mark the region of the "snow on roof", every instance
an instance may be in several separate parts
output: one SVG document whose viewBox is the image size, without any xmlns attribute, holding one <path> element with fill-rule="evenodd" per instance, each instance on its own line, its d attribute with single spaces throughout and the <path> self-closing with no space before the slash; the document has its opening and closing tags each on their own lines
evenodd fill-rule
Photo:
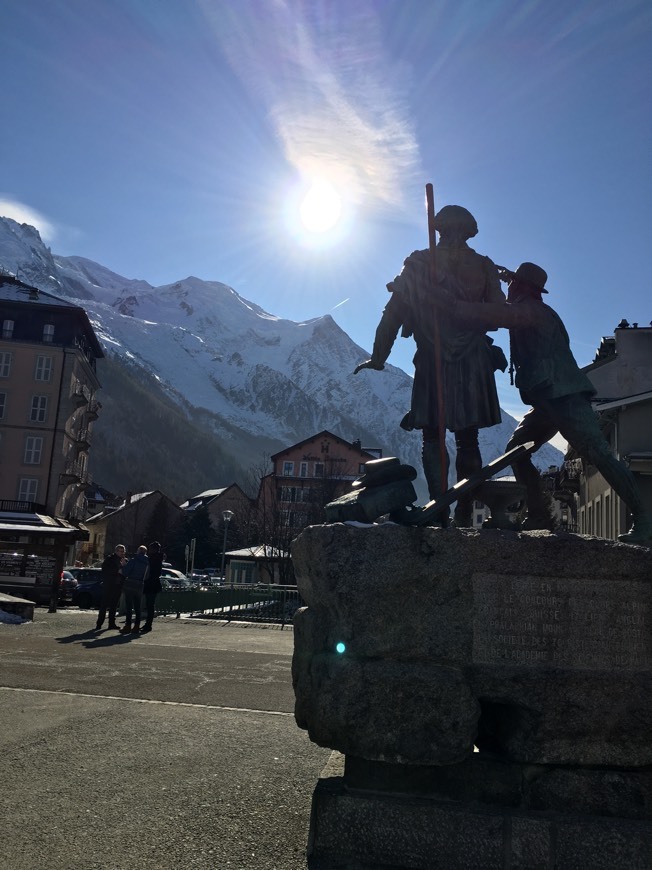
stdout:
<svg viewBox="0 0 652 870">
<path fill-rule="evenodd" d="M 221 487 L 223 488 L 207 490 L 189 499 L 180 505 L 181 508 L 185 510 L 194 510 L 216 498 L 225 492 L 230 487 Z"/>
<path fill-rule="evenodd" d="M 268 545 L 259 545 L 232 551 L 227 551 L 225 555 L 232 558 L 252 558 L 256 559 L 273 558 L 285 558 L 288 554 L 284 551 L 272 547 Z"/>
</svg>

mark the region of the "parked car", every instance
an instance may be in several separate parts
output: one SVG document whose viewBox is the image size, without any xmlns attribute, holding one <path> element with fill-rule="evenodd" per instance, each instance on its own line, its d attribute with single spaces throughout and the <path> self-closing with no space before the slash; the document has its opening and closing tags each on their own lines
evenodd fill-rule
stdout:
<svg viewBox="0 0 652 870">
<path fill-rule="evenodd" d="M 163 566 L 161 573 L 162 586 L 164 579 L 167 583 L 170 590 L 177 591 L 181 590 L 188 591 L 194 590 L 197 588 L 197 584 L 190 581 L 181 571 Z"/>
<path fill-rule="evenodd" d="M 72 596 L 78 584 L 76 577 L 71 572 L 66 569 L 64 569 L 61 573 L 59 588 L 59 603 L 66 603 L 72 601 Z"/>
<path fill-rule="evenodd" d="M 199 589 L 202 591 L 209 591 L 214 590 L 223 585 L 223 581 L 221 577 L 216 575 L 204 575 L 202 579 L 199 582 Z"/>
<path fill-rule="evenodd" d="M 77 585 L 72 594 L 72 603 L 82 609 L 86 609 L 99 607 L 102 598 L 103 590 L 102 574 L 100 569 L 96 568 L 78 568 L 74 570 L 77 572 Z"/>
</svg>

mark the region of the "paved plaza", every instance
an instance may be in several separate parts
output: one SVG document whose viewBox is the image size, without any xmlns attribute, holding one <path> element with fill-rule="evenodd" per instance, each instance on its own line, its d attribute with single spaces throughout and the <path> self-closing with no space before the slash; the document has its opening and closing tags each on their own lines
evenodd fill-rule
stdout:
<svg viewBox="0 0 652 870">
<path fill-rule="evenodd" d="M 171 618 L 157 619 L 153 632 L 140 637 L 93 631 L 96 614 L 67 608 L 52 615 L 38 608 L 33 623 L 0 626 L 0 805 L 3 824 L 0 836 L 0 864 L 10 870 L 73 870 L 121 870 L 125 868 L 196 868 L 200 870 L 297 870 L 304 867 L 312 791 L 330 753 L 312 744 L 294 722 L 291 678 L 292 628 Z"/>
</svg>

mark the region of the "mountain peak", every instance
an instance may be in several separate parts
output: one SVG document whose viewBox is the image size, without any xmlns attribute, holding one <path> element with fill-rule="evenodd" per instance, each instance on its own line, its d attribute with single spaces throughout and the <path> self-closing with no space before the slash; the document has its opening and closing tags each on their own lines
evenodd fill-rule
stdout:
<svg viewBox="0 0 652 870">
<path fill-rule="evenodd" d="M 194 276 L 156 287 L 140 279 L 128 279 L 87 258 L 52 256 L 32 227 L 29 231 L 7 218 L 0 223 L 0 265 L 32 285 L 57 295 L 82 299 L 107 356 L 124 367 L 137 382 L 148 383 L 148 396 L 159 395 L 161 407 L 173 404 L 193 425 L 215 440 L 223 454 L 243 470 L 241 482 L 246 484 L 246 469 L 268 455 L 325 428 L 350 441 L 361 438 L 421 470 L 419 433 L 407 433 L 398 426 L 410 403 L 412 380 L 404 371 L 390 365 L 378 376 L 352 375 L 354 367 L 369 354 L 354 343 L 328 313 L 300 323 L 271 314 L 224 283 L 204 280 Z M 517 422 L 504 413 L 502 424 L 479 433 L 485 463 L 501 454 Z M 125 442 L 119 420 L 102 415 L 94 428 L 105 433 L 104 444 Z M 562 454 L 547 445 L 537 453 L 536 460 L 543 467 L 560 463 Z M 169 462 L 192 464 L 193 457 L 173 456 Z M 133 444 L 133 455 L 145 455 L 147 444 Z M 102 484 L 118 490 L 129 488 L 105 479 Z M 160 437 L 165 438 L 165 414 L 161 413 Z M 150 480 L 147 485 L 161 488 L 161 480 Z M 90 459 L 94 469 L 101 460 L 94 454 Z"/>
</svg>

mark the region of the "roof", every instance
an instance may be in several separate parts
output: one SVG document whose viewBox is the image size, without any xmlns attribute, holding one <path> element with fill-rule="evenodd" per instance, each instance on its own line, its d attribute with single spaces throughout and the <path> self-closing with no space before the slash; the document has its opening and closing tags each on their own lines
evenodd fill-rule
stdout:
<svg viewBox="0 0 652 870">
<path fill-rule="evenodd" d="M 29 513 L 2 511 L 0 515 L 0 535 L 7 533 L 13 534 L 29 532 L 33 533 L 40 532 L 48 536 L 68 535 L 78 537 L 84 537 L 88 534 L 85 528 L 75 526 L 63 519 L 35 513 Z"/>
<path fill-rule="evenodd" d="M 258 560 L 273 558 L 276 559 L 285 558 L 289 555 L 285 551 L 266 545 L 262 545 L 246 547 L 238 550 L 226 551 L 224 555 L 233 558 L 248 558 Z"/>
<path fill-rule="evenodd" d="M 104 357 L 104 353 L 84 308 L 25 283 L 11 275 L 0 274 L 0 301 L 12 302 L 20 305 L 39 306 L 51 309 L 68 309 L 70 313 L 81 320 L 95 356 L 99 358 Z"/>
<path fill-rule="evenodd" d="M 119 506 L 108 506 L 102 510 L 85 520 L 86 523 L 91 523 L 96 522 L 106 517 L 111 516 L 124 509 L 130 506 L 136 502 L 153 494 L 160 491 L 157 490 L 141 493 L 131 495 L 129 502 L 125 499 Z M 162 493 L 158 493 L 166 498 Z"/>
<path fill-rule="evenodd" d="M 75 309 L 80 307 L 37 288 L 24 282 L 12 275 L 0 274 L 0 299 L 13 302 L 38 304 L 50 307 L 65 307 Z"/>
<path fill-rule="evenodd" d="M 181 508 L 185 510 L 194 510 L 200 507 L 208 504 L 216 498 L 223 494 L 229 487 L 223 487 L 223 488 L 207 490 L 187 500 L 180 505 Z"/>
<path fill-rule="evenodd" d="M 641 403 L 652 399 L 652 390 L 615 399 L 609 399 L 598 401 L 593 403 L 594 410 L 599 412 L 609 410 L 620 407 Z"/>
<path fill-rule="evenodd" d="M 362 456 L 367 454 L 371 460 L 377 458 L 377 452 L 372 453 L 362 447 L 358 448 L 356 442 L 351 442 L 327 430 L 323 430 L 289 446 L 278 452 L 270 457 L 272 461 L 288 452 L 304 445 L 322 438 L 328 437 L 352 449 L 359 449 Z"/>
</svg>

